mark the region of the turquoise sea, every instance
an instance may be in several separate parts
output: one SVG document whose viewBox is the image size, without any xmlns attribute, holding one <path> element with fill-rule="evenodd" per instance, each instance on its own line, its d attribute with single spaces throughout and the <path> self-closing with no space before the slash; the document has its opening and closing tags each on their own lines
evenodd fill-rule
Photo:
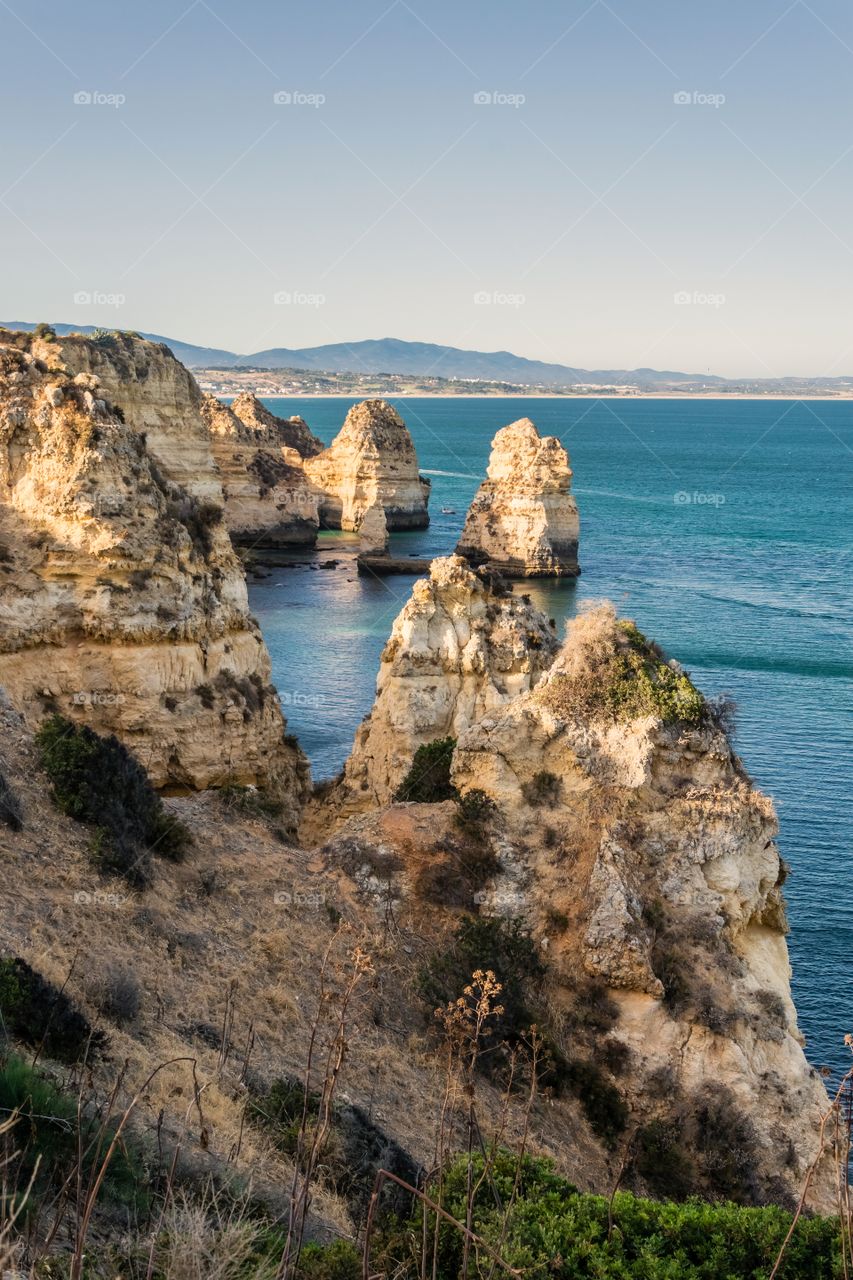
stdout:
<svg viewBox="0 0 853 1280">
<path fill-rule="evenodd" d="M 853 636 L 850 582 L 853 560 L 853 404 L 840 402 L 542 399 L 416 399 L 394 401 L 413 434 L 422 469 L 432 480 L 430 529 L 392 537 L 394 553 L 447 554 L 455 546 L 468 504 L 485 472 L 491 439 L 501 425 L 530 415 L 542 433 L 558 435 L 570 453 L 581 520 L 581 576 L 576 584 L 525 587 L 559 625 L 589 598 L 608 597 L 685 666 L 706 694 L 729 693 L 738 702 L 737 746 L 756 782 L 775 799 L 781 822 L 780 849 L 793 870 L 788 882 L 794 994 L 812 1063 L 846 1068 L 843 1036 L 853 1029 L 853 896 L 848 892 L 853 852 Z M 393 620 L 410 592 L 412 578 L 362 579 L 354 573 L 352 535 L 327 534 L 316 554 L 301 555 L 249 589 L 253 610 L 261 622 L 290 724 L 311 759 L 316 779 L 336 773 L 348 753 L 356 726 L 371 706 L 379 656 Z M 268 399 L 267 403 L 279 415 L 301 414 L 320 437 L 331 442 L 352 402 L 344 399 Z M 331 558 L 340 559 L 337 568 L 318 567 Z"/>
</svg>

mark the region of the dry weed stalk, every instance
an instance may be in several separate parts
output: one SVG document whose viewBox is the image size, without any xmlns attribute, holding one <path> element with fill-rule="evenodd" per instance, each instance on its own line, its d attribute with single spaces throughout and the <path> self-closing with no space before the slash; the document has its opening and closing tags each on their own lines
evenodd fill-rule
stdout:
<svg viewBox="0 0 853 1280">
<path fill-rule="evenodd" d="M 473 1249 L 478 1270 L 482 1257 L 489 1261 L 488 1279 L 492 1280 L 497 1269 L 511 1275 L 521 1274 L 501 1257 L 512 1212 L 519 1190 L 537 1084 L 541 1039 L 535 1026 L 531 1028 L 524 1055 L 513 1049 L 497 1122 L 487 1145 L 477 1114 L 478 1066 L 492 1023 L 505 1012 L 498 1000 L 502 987 L 491 970 L 476 970 L 461 997 L 435 1012 L 444 1032 L 445 1082 L 437 1121 L 433 1170 L 426 1176 L 423 1188 L 417 1188 L 383 1169 L 378 1171 L 366 1219 L 362 1258 L 362 1280 L 380 1280 L 370 1274 L 371 1241 L 379 1198 L 384 1182 L 390 1179 L 420 1202 L 423 1209 L 418 1280 L 437 1280 L 441 1223 L 447 1223 L 460 1232 L 463 1239 L 462 1280 L 470 1276 Z M 519 1062 L 523 1056 L 530 1070 L 530 1085 L 524 1110 L 522 1133 L 517 1147 L 514 1179 L 509 1198 L 503 1203 L 494 1176 L 495 1164 L 507 1134 L 511 1099 L 515 1089 Z M 451 1156 L 456 1115 L 461 1106 L 464 1116 L 465 1148 L 467 1156 L 464 1222 L 453 1216 L 444 1206 L 446 1170 Z M 474 1207 L 480 1190 L 487 1183 L 502 1218 L 497 1247 L 490 1245 L 473 1230 Z M 475 1150 L 482 1154 L 482 1169 L 476 1175 Z M 437 1180 L 434 1194 L 428 1194 L 431 1181 Z"/>
<path fill-rule="evenodd" d="M 364 977 L 374 972 L 370 957 L 357 945 L 350 951 L 343 989 L 337 999 L 329 981 L 332 951 L 342 932 L 342 927 L 333 936 L 325 952 L 319 975 L 319 996 L 316 1014 L 312 1023 L 303 1086 L 303 1106 L 295 1147 L 286 1238 L 275 1280 L 294 1280 L 299 1262 L 308 1212 L 312 1197 L 312 1182 L 332 1125 L 334 1097 L 347 1049 L 348 1015 L 356 989 Z M 311 1118 L 312 1079 L 322 1030 L 328 1017 L 332 1019 L 329 1039 L 322 1064 L 323 1071 L 316 1121 Z"/>
</svg>

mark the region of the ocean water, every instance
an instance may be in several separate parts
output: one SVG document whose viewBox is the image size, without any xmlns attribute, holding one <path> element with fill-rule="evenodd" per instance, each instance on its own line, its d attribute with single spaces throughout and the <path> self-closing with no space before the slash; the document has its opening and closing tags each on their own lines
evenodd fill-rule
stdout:
<svg viewBox="0 0 853 1280">
<path fill-rule="evenodd" d="M 524 588 L 560 627 L 585 599 L 607 597 L 683 664 L 706 695 L 728 693 L 737 701 L 737 746 L 756 782 L 775 799 L 781 823 L 780 848 L 793 870 L 788 881 L 794 995 L 811 1062 L 847 1069 L 843 1035 L 853 1029 L 853 813 L 853 625 L 850 585 L 853 553 L 853 405 L 839 402 L 541 399 L 510 400 L 416 398 L 395 402 L 414 437 L 422 469 L 432 480 L 430 529 L 391 537 L 394 554 L 447 554 L 455 547 L 468 504 L 485 472 L 491 439 L 500 427 L 521 416 L 531 416 L 542 433 L 558 435 L 570 454 L 581 517 L 581 577 L 572 585 L 535 582 Z M 358 723 L 372 704 L 379 655 L 414 578 L 359 579 L 352 563 L 356 539 L 341 533 L 323 535 L 317 554 L 300 555 L 249 589 L 253 610 L 261 622 L 290 724 L 311 760 L 315 778 L 330 776 L 342 766 Z M 352 402 L 339 399 L 269 399 L 268 406 L 281 415 L 300 413 L 319 437 L 331 442 Z"/>
</svg>

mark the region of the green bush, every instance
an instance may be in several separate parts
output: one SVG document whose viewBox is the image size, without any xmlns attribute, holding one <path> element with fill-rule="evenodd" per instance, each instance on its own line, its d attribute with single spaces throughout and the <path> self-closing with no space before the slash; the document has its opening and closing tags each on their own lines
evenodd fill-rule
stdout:
<svg viewBox="0 0 853 1280">
<path fill-rule="evenodd" d="M 7 1033 L 35 1048 L 41 1046 L 47 1056 L 68 1063 L 77 1062 L 87 1054 L 92 1055 L 102 1053 L 106 1046 L 106 1038 L 103 1032 L 92 1028 L 86 1017 L 66 994 L 19 957 L 0 958 L 0 1012 Z"/>
<path fill-rule="evenodd" d="M 187 827 L 168 813 L 140 764 L 115 736 L 102 737 L 85 726 L 78 726 L 58 714 L 44 721 L 36 737 L 42 765 L 51 781 L 55 801 L 63 812 L 95 827 L 92 848 L 93 859 L 103 873 L 121 875 L 133 886 L 142 887 L 151 880 L 150 852 L 178 862 L 192 842 Z"/>
<path fill-rule="evenodd" d="M 452 758 L 457 739 L 446 737 L 420 746 L 415 753 L 410 770 L 394 795 L 397 802 L 411 802 L 432 803 L 454 798 L 455 792 L 450 779 Z"/>
<path fill-rule="evenodd" d="M 23 826 L 23 818 L 20 804 L 15 794 L 2 773 L 0 773 L 0 821 L 12 830 L 16 832 L 21 830 Z"/>
<path fill-rule="evenodd" d="M 361 1280 L 363 1274 L 360 1250 L 352 1242 L 345 1240 L 338 1240 L 328 1245 L 308 1244 L 303 1248 L 297 1273 L 298 1280 Z"/>
<path fill-rule="evenodd" d="M 497 816 L 497 805 L 482 789 L 474 788 L 462 794 L 455 794 L 456 810 L 455 821 L 460 830 L 476 840 L 484 840 L 486 833 L 486 826 Z"/>
<path fill-rule="evenodd" d="M 665 723 L 683 722 L 697 723 L 708 714 L 705 699 L 682 670 L 669 665 L 662 651 L 645 637 L 633 623 L 627 620 L 620 620 L 617 625 L 628 646 L 615 656 L 607 682 L 603 686 L 604 699 L 609 709 L 616 718 L 634 718 L 646 714 L 658 716 Z"/>
<path fill-rule="evenodd" d="M 62 1187 L 70 1177 L 72 1187 L 77 1183 L 74 1173 L 79 1157 L 85 1186 L 94 1169 L 98 1168 L 115 1132 L 115 1126 L 108 1122 L 102 1136 L 98 1117 L 84 1108 L 78 1115 L 78 1098 L 62 1092 L 51 1079 L 14 1054 L 0 1063 L 0 1112 L 5 1118 L 13 1114 L 16 1119 L 8 1139 L 14 1154 L 4 1172 L 10 1186 L 21 1193 L 33 1177 L 33 1190 L 26 1204 L 35 1211 L 41 1193 L 48 1189 Z M 101 1195 L 102 1200 L 141 1209 L 146 1205 L 145 1177 L 140 1153 L 131 1139 L 124 1138 L 117 1145 L 106 1174 Z"/>
<path fill-rule="evenodd" d="M 617 1192 L 610 1207 L 607 1197 L 579 1193 L 576 1188 L 555 1174 L 548 1160 L 524 1158 L 517 1201 L 511 1210 L 504 1235 L 502 1210 L 495 1205 L 495 1193 L 505 1205 L 512 1193 L 517 1161 L 509 1152 L 498 1155 L 493 1178 L 484 1180 L 475 1199 L 472 1228 L 529 1280 L 767 1280 L 790 1224 L 792 1214 L 775 1206 L 757 1209 L 692 1200 L 682 1204 L 641 1199 L 628 1192 Z M 836 1219 L 803 1217 L 798 1221 L 779 1273 L 780 1280 L 836 1280 L 841 1273 L 838 1224 Z M 399 1259 L 400 1273 L 409 1280 L 416 1275 L 415 1260 L 420 1247 L 420 1221 L 400 1225 L 395 1240 L 381 1242 L 385 1252 Z M 440 1226 L 437 1280 L 457 1280 L 461 1273 L 463 1236 L 449 1224 Z M 466 1157 L 456 1159 L 446 1177 L 444 1206 L 459 1221 L 465 1221 Z M 486 1255 L 472 1251 L 469 1274 L 473 1279 L 500 1275 Z M 483 1166 L 479 1154 L 474 1158 L 475 1182 Z"/>
</svg>

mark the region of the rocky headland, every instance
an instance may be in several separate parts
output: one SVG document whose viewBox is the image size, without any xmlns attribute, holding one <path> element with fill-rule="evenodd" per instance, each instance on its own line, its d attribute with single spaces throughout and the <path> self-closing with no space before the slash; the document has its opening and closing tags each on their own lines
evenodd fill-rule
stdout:
<svg viewBox="0 0 853 1280">
<path fill-rule="evenodd" d="M 285 741 L 283 719 L 263 638 L 249 613 L 245 578 L 223 522 L 222 492 L 195 382 L 165 348 L 131 336 L 57 341 L 3 332 L 0 345 L 0 685 L 32 727 L 52 710 L 119 737 L 137 754 L 157 786 L 203 788 L 229 780 L 278 786 L 294 812 L 306 782 L 307 768 L 299 748 Z"/>
<path fill-rule="evenodd" d="M 291 1128 L 269 1129 L 267 1101 L 302 1107 L 305 1061 L 320 1045 L 346 1084 L 334 1109 L 333 1138 L 310 1190 L 312 1232 L 356 1237 L 380 1162 L 394 1155 L 414 1178 L 435 1160 L 436 1117 L 462 1135 L 468 1098 L 500 1126 L 500 1141 L 548 1158 L 582 1191 L 792 1206 L 832 1212 L 836 1182 L 831 1152 L 820 1157 L 827 1092 L 805 1057 L 791 996 L 783 884 L 773 804 L 754 787 L 729 739 L 726 708 L 708 702 L 681 668 L 606 603 L 579 615 L 561 642 L 552 623 L 494 570 L 525 576 L 577 572 L 577 520 L 566 453 L 525 421 L 498 432 L 487 479 L 465 525 L 468 555 L 436 558 L 395 621 L 381 658 L 373 708 L 358 731 L 342 776 L 311 791 L 306 758 L 286 727 L 233 542 L 269 533 L 293 517 L 297 481 L 250 487 L 253 462 L 268 453 L 310 491 L 316 521 L 361 530 L 363 556 L 383 559 L 388 530 L 426 521 L 426 493 L 403 421 L 382 401 L 356 406 L 332 448 L 322 451 L 301 420 L 278 420 L 249 398 L 230 409 L 206 397 L 165 347 L 126 334 L 67 338 L 0 331 L 0 858 L 13 910 L 0 921 L 1 959 L 64 991 L 97 1026 L 109 1021 L 112 1058 L 85 1066 L 93 1098 L 109 1097 L 122 1062 L 121 1088 L 144 1095 L 134 1127 L 164 1179 L 172 1166 L 183 1188 L 249 1185 L 280 1225 L 299 1164 Z M 55 712 L 127 746 L 189 836 L 181 863 L 160 859 L 150 881 L 124 882 L 96 858 L 97 818 L 62 802 L 35 733 Z M 496 976 L 501 1003 L 487 1015 L 482 1065 L 455 1094 L 434 1010 L 469 1011 L 474 971 Z M 137 993 L 127 1016 L 103 999 L 103 976 L 120 972 Z M 357 1157 L 334 1160 L 343 1116 L 363 1134 Z M 525 1051 L 535 1039 L 538 1088 L 527 1092 Z M 365 977 L 357 998 L 344 1006 L 350 964 Z M 362 1160 L 366 1182 L 353 1194 L 351 1172 Z M 346 1007 L 344 1032 L 335 1031 L 334 1010 Z"/>
<path fill-rule="evenodd" d="M 575 576 L 579 573 L 578 558 L 579 521 L 576 503 L 570 492 L 572 473 L 566 451 L 556 437 L 541 437 L 532 421 L 522 418 L 499 431 L 493 441 L 486 479 L 481 485 L 469 509 L 456 552 L 475 564 L 488 564 L 509 577 L 548 577 Z"/>
</svg>

